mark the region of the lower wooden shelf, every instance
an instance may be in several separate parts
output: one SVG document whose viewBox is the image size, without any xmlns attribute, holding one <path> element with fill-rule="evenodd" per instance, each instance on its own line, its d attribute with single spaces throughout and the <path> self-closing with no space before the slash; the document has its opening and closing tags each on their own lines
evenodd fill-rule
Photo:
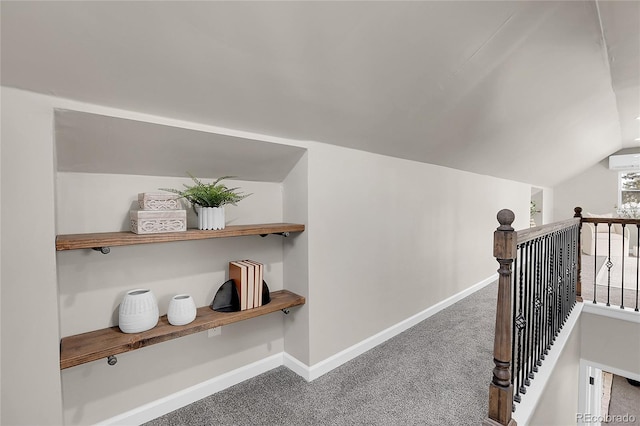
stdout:
<svg viewBox="0 0 640 426">
<path fill-rule="evenodd" d="M 192 334 L 274 312 L 305 303 L 305 298 L 287 290 L 271 292 L 271 303 L 260 307 L 242 311 L 226 313 L 213 311 L 209 306 L 198 308 L 196 319 L 189 324 L 182 326 L 174 326 L 169 324 L 166 315 L 161 317 L 157 326 L 150 330 L 140 333 L 129 334 L 121 332 L 117 326 L 62 338 L 60 345 L 60 368 L 64 369 L 111 356 Z"/>
</svg>

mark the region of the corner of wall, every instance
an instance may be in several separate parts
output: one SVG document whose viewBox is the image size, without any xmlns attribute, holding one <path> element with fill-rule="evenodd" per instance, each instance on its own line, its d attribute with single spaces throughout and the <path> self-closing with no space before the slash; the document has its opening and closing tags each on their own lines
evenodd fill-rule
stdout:
<svg viewBox="0 0 640 426">
<path fill-rule="evenodd" d="M 62 401 L 59 362 L 59 333 L 55 254 L 53 131 L 53 108 L 50 98 L 24 91 L 3 87 L 1 96 L 2 134 L 1 180 L 2 184 L 1 236 L 2 305 L 1 309 L 2 343 L 1 370 L 2 380 L 2 424 L 62 424 Z M 32 193 L 25 194 L 24 187 L 37 188 L 38 206 L 30 209 Z M 35 400 L 38 405 L 37 410 L 32 406 Z M 20 180 L 20 185 L 8 184 Z"/>
<path fill-rule="evenodd" d="M 310 306 L 314 302 L 310 299 L 309 276 L 309 251 L 308 244 L 310 231 L 308 221 L 308 151 L 302 157 L 283 182 L 283 214 L 285 222 L 303 223 L 306 227 L 305 231 L 284 241 L 283 265 L 284 263 L 283 280 L 286 288 L 306 298 L 306 304 L 300 307 L 285 319 L 284 340 L 285 353 L 291 354 L 295 358 L 309 365 L 310 359 L 309 314 Z"/>
</svg>

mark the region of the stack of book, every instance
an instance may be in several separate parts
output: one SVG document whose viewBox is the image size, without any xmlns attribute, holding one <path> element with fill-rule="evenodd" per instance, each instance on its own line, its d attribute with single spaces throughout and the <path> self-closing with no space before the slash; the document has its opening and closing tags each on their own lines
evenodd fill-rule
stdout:
<svg viewBox="0 0 640 426">
<path fill-rule="evenodd" d="M 258 262 L 249 259 L 233 261 L 229 262 L 229 279 L 233 281 L 237 290 L 240 302 L 240 310 L 250 309 L 262 306 L 263 294 L 264 265 Z"/>
</svg>

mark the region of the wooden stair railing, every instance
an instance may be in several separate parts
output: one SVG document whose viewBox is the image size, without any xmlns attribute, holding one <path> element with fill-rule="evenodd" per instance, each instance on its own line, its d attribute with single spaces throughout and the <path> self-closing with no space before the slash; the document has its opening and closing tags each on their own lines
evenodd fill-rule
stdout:
<svg viewBox="0 0 640 426">
<path fill-rule="evenodd" d="M 505 209 L 498 213 L 497 218 L 500 225 L 494 233 L 494 254 L 499 264 L 498 292 L 495 329 L 493 378 L 489 388 L 489 399 L 488 416 L 482 423 L 486 426 L 515 426 L 516 422 L 512 417 L 516 402 L 520 401 L 549 351 L 576 302 L 579 292 L 580 259 L 579 252 L 580 219 L 577 218 L 516 232 L 512 226 L 515 216 L 513 212 Z"/>
</svg>

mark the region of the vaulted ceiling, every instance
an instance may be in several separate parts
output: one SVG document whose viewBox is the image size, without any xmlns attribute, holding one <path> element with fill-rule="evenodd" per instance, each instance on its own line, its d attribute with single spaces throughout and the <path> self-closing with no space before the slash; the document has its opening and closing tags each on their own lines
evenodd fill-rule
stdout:
<svg viewBox="0 0 640 426">
<path fill-rule="evenodd" d="M 1 1 L 1 85 L 136 111 L 293 139 L 318 141 L 550 187 L 576 174 L 622 148 L 638 146 L 640 106 L 640 2 L 549 1 L 299 2 L 21 2 Z"/>
</svg>

